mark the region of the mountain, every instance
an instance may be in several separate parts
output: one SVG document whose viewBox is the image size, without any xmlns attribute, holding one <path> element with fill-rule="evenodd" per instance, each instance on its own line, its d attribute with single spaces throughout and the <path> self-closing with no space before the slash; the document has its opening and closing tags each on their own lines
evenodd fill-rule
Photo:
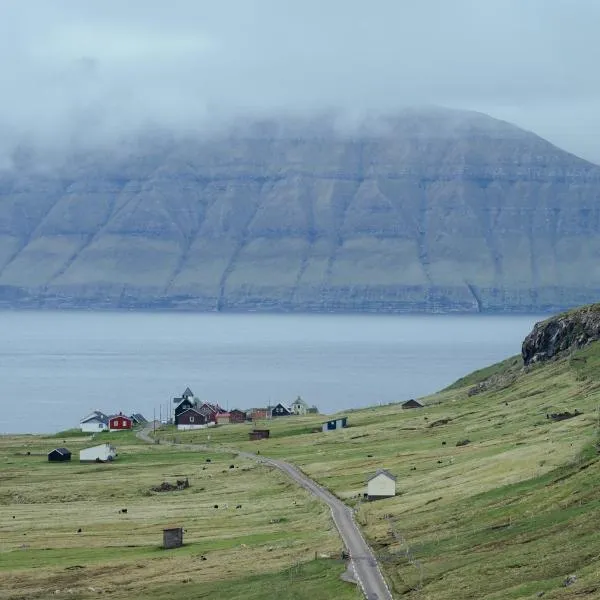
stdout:
<svg viewBox="0 0 600 600">
<path fill-rule="evenodd" d="M 23 147 L 13 155 L 13 166 L 0 172 L 0 301 L 7 306 L 165 307 L 203 310 L 403 311 L 536 311 L 555 310 L 594 301 L 600 294 L 600 168 L 563 151 L 530 132 L 479 113 L 441 109 L 417 109 L 342 125 L 330 116 L 238 122 L 225 131 L 179 137 L 153 133 L 109 150 L 79 151 L 50 163 Z"/>
</svg>

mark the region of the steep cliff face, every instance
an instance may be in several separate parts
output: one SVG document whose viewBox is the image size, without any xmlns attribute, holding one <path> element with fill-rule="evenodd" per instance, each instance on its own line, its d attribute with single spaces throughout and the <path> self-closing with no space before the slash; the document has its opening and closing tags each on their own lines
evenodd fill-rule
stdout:
<svg viewBox="0 0 600 600">
<path fill-rule="evenodd" d="M 600 304 L 595 304 L 582 307 L 572 311 L 558 315 L 535 325 L 533 330 L 525 339 L 522 346 L 522 356 L 525 365 L 541 362 L 551 359 L 567 351 L 577 349 L 600 339 Z"/>
<path fill-rule="evenodd" d="M 600 168 L 562 151 L 537 136 L 478 113 L 439 110 L 409 111 L 341 132 L 326 119 L 302 122 L 282 121 L 254 123 L 211 138 L 143 140 L 110 153 L 74 155 L 52 171 L 41 171 L 30 160 L 0 174 L 0 300 L 14 306 L 159 306 L 219 310 L 359 310 L 406 311 L 555 310 L 592 301 L 600 296 Z"/>
</svg>

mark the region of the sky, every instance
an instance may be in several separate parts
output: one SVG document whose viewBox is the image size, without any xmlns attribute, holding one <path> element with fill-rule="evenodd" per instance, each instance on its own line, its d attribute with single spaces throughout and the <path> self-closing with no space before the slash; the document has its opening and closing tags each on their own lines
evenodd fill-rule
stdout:
<svg viewBox="0 0 600 600">
<path fill-rule="evenodd" d="M 79 142 L 114 144 L 122 135 L 154 127 L 186 132 L 224 125 L 240 115 L 337 110 L 354 116 L 428 104 L 478 110 L 529 129 L 577 155 L 600 163 L 600 35 L 600 0 L 126 0 L 2 0 L 0 7 L 0 141 L 5 146 L 27 140 L 48 149 Z"/>
</svg>

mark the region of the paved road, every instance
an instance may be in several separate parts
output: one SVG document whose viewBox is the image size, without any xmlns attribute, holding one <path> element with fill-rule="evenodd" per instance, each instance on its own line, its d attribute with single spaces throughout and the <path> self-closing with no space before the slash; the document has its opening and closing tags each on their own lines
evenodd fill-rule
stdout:
<svg viewBox="0 0 600 600">
<path fill-rule="evenodd" d="M 354 520 L 352 510 L 332 494 L 304 474 L 293 465 L 284 461 L 272 459 L 246 452 L 223 448 L 222 451 L 236 452 L 239 456 L 267 464 L 282 471 L 302 487 L 326 503 L 330 508 L 334 522 L 350 555 L 354 573 L 367 600 L 393 600 L 371 548 L 367 544 Z M 138 437 L 146 442 L 153 443 L 150 433 L 154 424 L 150 424 L 138 433 Z M 186 444 L 180 446 L 195 449 L 208 450 L 207 446 Z M 210 451 L 219 451 L 211 446 Z"/>
</svg>

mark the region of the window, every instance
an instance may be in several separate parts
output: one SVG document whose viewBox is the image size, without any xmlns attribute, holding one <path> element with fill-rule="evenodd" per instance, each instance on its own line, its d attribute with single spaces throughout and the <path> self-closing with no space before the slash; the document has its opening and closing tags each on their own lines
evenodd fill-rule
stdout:
<svg viewBox="0 0 600 600">
<path fill-rule="evenodd" d="M 189 418 L 189 422 L 192 423 L 194 422 L 194 416 L 190 416 Z"/>
</svg>

